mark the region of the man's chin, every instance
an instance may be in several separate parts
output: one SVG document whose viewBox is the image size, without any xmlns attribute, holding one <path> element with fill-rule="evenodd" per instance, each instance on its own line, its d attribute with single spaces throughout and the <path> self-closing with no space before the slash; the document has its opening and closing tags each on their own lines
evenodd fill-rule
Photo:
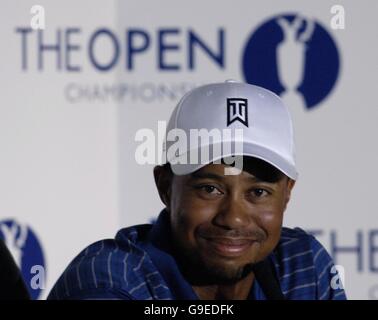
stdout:
<svg viewBox="0 0 378 320">
<path fill-rule="evenodd" d="M 212 277 L 217 283 L 221 283 L 228 284 L 237 282 L 242 279 L 248 276 L 253 270 L 253 265 L 252 263 L 240 266 L 235 266 L 223 265 L 213 266 L 209 271 L 211 270 Z"/>
<path fill-rule="evenodd" d="M 253 263 L 249 264 L 238 266 L 227 264 L 216 263 L 212 263 L 207 261 L 203 261 L 203 262 L 194 266 L 187 268 L 188 272 L 186 275 L 189 279 L 192 284 L 202 285 L 206 284 L 207 285 L 215 284 L 219 285 L 222 284 L 226 285 L 235 283 L 248 276 L 253 270 Z M 188 270 L 192 270 L 191 272 Z"/>
</svg>

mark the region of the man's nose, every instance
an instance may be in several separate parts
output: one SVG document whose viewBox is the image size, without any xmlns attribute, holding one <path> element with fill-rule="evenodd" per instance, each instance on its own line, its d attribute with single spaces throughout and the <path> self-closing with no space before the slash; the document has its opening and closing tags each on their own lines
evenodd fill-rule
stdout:
<svg viewBox="0 0 378 320">
<path fill-rule="evenodd" d="M 214 218 L 214 223 L 218 226 L 222 227 L 226 229 L 238 229 L 246 227 L 250 224 L 252 220 L 252 216 L 243 200 L 237 197 L 233 196 L 228 196 L 224 201 L 220 207 L 218 212 Z"/>
</svg>

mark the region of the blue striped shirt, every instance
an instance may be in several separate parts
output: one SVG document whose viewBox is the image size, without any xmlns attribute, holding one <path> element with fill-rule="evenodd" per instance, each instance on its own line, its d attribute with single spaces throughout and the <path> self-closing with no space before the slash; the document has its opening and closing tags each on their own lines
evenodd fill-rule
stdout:
<svg viewBox="0 0 378 320">
<path fill-rule="evenodd" d="M 50 293 L 48 299 L 131 299 L 142 300 L 199 299 L 190 285 L 183 277 L 174 258 L 170 253 L 169 246 L 169 225 L 166 211 L 163 210 L 155 224 L 138 225 L 122 229 L 117 233 L 115 239 L 102 240 L 91 245 L 81 252 L 70 264 L 60 277 Z M 315 238 L 299 228 L 292 229 L 282 228 L 280 241 L 268 258 L 273 266 L 279 284 L 286 299 L 325 300 L 339 300 L 346 299 L 344 290 L 331 285 L 332 281 L 336 275 L 332 269 L 334 265 L 332 259 L 324 248 Z M 250 292 L 249 299 L 262 300 L 266 298 L 256 278 Z"/>
</svg>

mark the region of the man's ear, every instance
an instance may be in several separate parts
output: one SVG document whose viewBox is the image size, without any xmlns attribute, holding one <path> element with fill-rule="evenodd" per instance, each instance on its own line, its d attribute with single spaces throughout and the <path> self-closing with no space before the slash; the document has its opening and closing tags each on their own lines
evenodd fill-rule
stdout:
<svg viewBox="0 0 378 320">
<path fill-rule="evenodd" d="M 167 164 L 162 166 L 160 165 L 156 166 L 155 165 L 154 172 L 155 183 L 159 193 L 160 198 L 165 205 L 168 211 L 169 211 L 170 201 L 171 187 L 173 175 L 169 164 Z"/>
<path fill-rule="evenodd" d="M 287 185 L 286 193 L 285 204 L 285 210 L 286 208 L 291 196 L 291 192 L 294 186 L 296 181 L 292 179 L 288 178 Z"/>
</svg>

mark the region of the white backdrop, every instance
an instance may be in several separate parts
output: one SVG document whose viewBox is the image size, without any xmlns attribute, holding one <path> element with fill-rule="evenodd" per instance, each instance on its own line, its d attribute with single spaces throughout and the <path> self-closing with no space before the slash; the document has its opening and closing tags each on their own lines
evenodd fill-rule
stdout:
<svg viewBox="0 0 378 320">
<path fill-rule="evenodd" d="M 285 219 L 285 225 L 313 231 L 345 271 L 345 285 L 349 299 L 378 299 L 378 205 L 375 200 L 378 154 L 376 141 L 378 112 L 373 96 L 378 87 L 376 78 L 378 49 L 377 25 L 374 15 L 378 8 L 377 1 L 338 1 L 345 11 L 345 29 L 333 29 L 331 25 L 333 1 L 201 1 L 179 2 L 171 0 L 147 1 L 38 1 L 45 10 L 46 25 L 43 31 L 25 31 L 30 25 L 32 1 L 5 1 L 0 4 L 3 13 L 0 31 L 1 49 L 0 80 L 2 97 L 0 107 L 0 224 L 3 237 L 21 238 L 23 225 L 29 228 L 24 245 L 13 243 L 24 273 L 30 275 L 30 264 L 34 257 L 46 270 L 45 288 L 38 297 L 44 298 L 69 261 L 85 246 L 101 238 L 113 236 L 119 228 L 137 223 L 144 223 L 156 217 L 162 207 L 153 182 L 152 165 L 138 165 L 134 159 L 136 130 L 143 128 L 157 129 L 157 120 L 167 120 L 181 94 L 202 83 L 223 81 L 230 78 L 273 86 L 272 90 L 293 87 L 292 95 L 285 97 L 294 119 L 299 177 Z M 292 22 L 290 16 L 300 18 L 301 24 L 292 43 L 288 37 L 280 40 L 285 27 L 276 22 L 282 18 Z M 294 89 L 302 84 L 303 96 Z M 307 42 L 300 36 L 309 32 Z M 316 26 L 312 33 L 307 26 Z M 44 259 L 36 259 L 42 252 Z"/>
</svg>

